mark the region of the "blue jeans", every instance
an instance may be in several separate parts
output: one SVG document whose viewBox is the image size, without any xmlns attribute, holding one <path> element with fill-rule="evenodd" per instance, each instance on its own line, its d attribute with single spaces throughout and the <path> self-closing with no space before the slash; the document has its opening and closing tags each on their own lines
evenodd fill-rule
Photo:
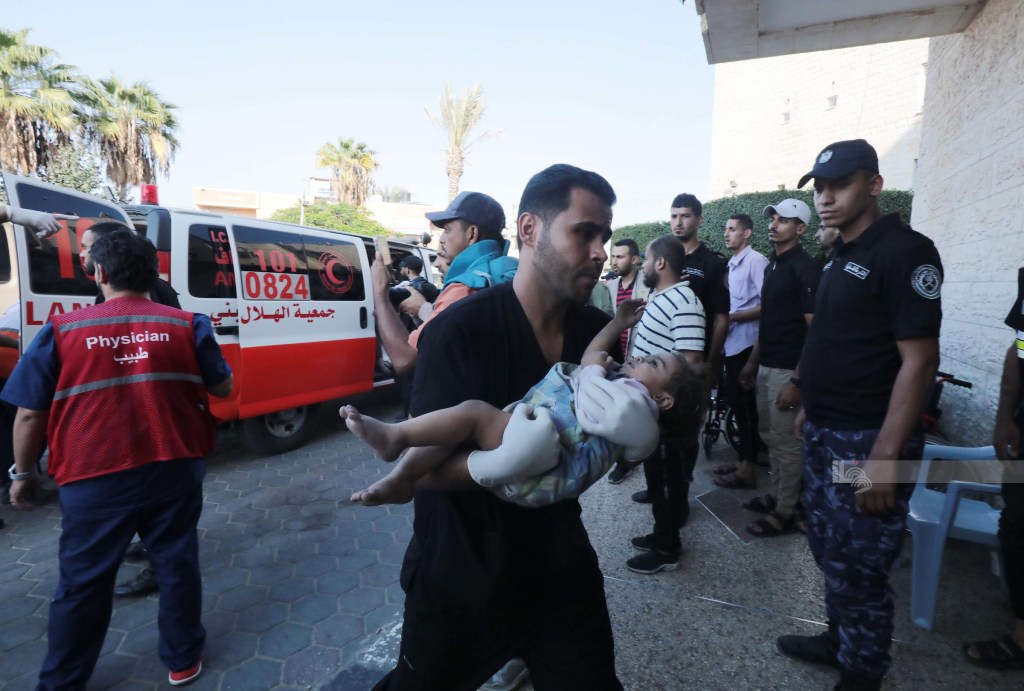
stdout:
<svg viewBox="0 0 1024 691">
<path fill-rule="evenodd" d="M 170 671 L 187 669 L 200 659 L 205 639 L 205 630 L 200 621 L 202 598 L 198 551 L 197 526 L 203 504 L 202 483 L 189 490 L 144 506 L 118 506 L 119 495 L 110 495 L 107 507 L 83 506 L 61 499 L 63 518 L 59 550 L 60 579 L 50 607 L 48 630 L 48 652 L 41 669 L 37 691 L 57 689 L 84 689 L 98 659 L 111 617 L 113 592 L 117 571 L 128 545 L 137 531 L 146 546 L 158 581 L 160 596 L 158 623 L 160 633 L 158 654 Z M 102 483 L 107 475 L 81 482 Z"/>
</svg>

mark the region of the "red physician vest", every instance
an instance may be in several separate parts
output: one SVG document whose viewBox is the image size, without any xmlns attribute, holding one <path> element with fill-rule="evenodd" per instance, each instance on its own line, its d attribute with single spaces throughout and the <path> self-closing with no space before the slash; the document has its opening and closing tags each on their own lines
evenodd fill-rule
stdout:
<svg viewBox="0 0 1024 691">
<path fill-rule="evenodd" d="M 214 427 L 196 355 L 191 313 L 138 298 L 121 298 L 52 318 L 60 372 L 49 421 L 48 440 L 50 451 L 49 472 L 59 485 L 167 460 L 205 456 L 214 446 Z"/>
</svg>

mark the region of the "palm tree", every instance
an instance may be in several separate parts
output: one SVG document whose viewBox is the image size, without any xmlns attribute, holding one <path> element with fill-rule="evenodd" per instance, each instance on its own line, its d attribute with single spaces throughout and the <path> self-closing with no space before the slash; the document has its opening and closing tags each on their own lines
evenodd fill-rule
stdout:
<svg viewBox="0 0 1024 691">
<path fill-rule="evenodd" d="M 372 174 L 380 165 L 376 158 L 377 152 L 370 150 L 365 143 L 339 137 L 337 144 L 328 142 L 317 151 L 317 166 L 331 168 L 331 184 L 332 192 L 338 201 L 352 204 L 356 206 L 364 206 L 372 186 Z"/>
<path fill-rule="evenodd" d="M 486 105 L 483 99 L 483 86 L 478 84 L 456 96 L 452 96 L 450 84 L 446 84 L 444 94 L 439 101 L 440 115 L 436 116 L 425 107 L 426 114 L 431 121 L 444 135 L 447 155 L 446 168 L 448 179 L 448 200 L 451 201 L 458 194 L 460 181 L 463 173 L 465 160 L 473 146 L 480 141 L 500 133 L 500 131 L 487 131 L 471 139 L 470 134 L 478 125 L 486 109 Z"/>
<path fill-rule="evenodd" d="M 23 174 L 35 173 L 46 166 L 47 159 L 59 148 L 68 143 L 80 124 L 76 121 L 74 95 L 79 79 L 73 66 L 56 62 L 57 54 L 50 48 L 26 43 L 27 29 L 16 31 L 0 29 L 0 167 Z"/>
<path fill-rule="evenodd" d="M 95 144 L 106 167 L 106 175 L 115 185 L 119 198 L 125 199 L 129 188 L 134 185 L 154 182 L 158 172 L 167 177 L 171 161 L 180 144 L 175 136 L 179 125 L 175 115 L 176 106 L 166 102 L 143 81 L 128 85 L 113 76 L 96 82 L 88 81 L 79 101 L 83 105 L 88 139 Z"/>
</svg>

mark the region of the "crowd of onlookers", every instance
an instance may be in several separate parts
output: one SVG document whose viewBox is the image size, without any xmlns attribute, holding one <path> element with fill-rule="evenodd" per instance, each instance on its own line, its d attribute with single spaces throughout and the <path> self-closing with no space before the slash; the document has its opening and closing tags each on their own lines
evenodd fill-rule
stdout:
<svg viewBox="0 0 1024 691">
<path fill-rule="evenodd" d="M 351 496 L 361 504 L 415 501 L 414 531 L 402 569 L 405 606 L 399 662 L 375 689 L 512 688 L 528 673 L 536 689 L 620 689 L 602 574 L 582 520 L 578 496 L 605 475 L 615 484 L 641 466 L 646 486 L 630 498 L 651 506 L 652 530 L 633 539 L 628 569 L 645 575 L 679 568 L 700 430 L 714 389 L 727 396 L 738 423 L 737 460 L 713 470 L 718 487 L 756 488 L 758 463 L 767 455 L 770 486 L 743 506 L 762 515 L 746 529 L 760 539 L 802 531 L 824 578 L 828 629 L 817 635 L 779 637 L 782 653 L 839 669 L 838 689 L 878 689 L 890 665 L 894 604 L 888 576 L 903 544 L 911 485 L 896 470 L 922 453 L 921 412 L 938 364 L 943 268 L 934 243 L 877 206 L 883 183 L 875 150 L 862 139 L 826 146 L 798 186 L 812 180 L 824 266 L 800 247 L 812 219 L 808 204 L 790 197 L 768 207 L 770 257 L 752 250 L 753 218 L 735 213 L 722 229 L 702 229 L 703 208 L 696 196 L 681 193 L 670 202 L 670 233 L 641 246 L 622 238 L 611 246 L 612 279 L 603 284 L 616 193 L 601 175 L 560 163 L 529 179 L 514 224 L 519 260 L 509 258 L 502 207 L 485 193 L 465 192 L 427 219 L 441 228 L 437 261 L 445 276 L 439 290 L 422 279 L 419 259 L 401 263 L 402 285 L 395 286 L 380 254 L 371 269 L 378 339 L 403 383 L 410 418 L 388 423 L 343 406 L 349 428 L 395 466 L 386 477 Z M 162 301 L 153 247 L 125 227 L 93 228 L 83 254 L 105 299 L 92 307 L 56 317 L 42 329 L 7 380 L 1 397 L 15 410 L 10 498 L 21 509 L 38 483 L 36 463 L 46 444 L 64 515 L 60 582 L 50 610 L 49 648 L 38 688 L 82 688 L 95 666 L 109 618 L 117 566 L 137 533 L 144 543 L 160 595 L 160 655 L 175 686 L 200 676 L 204 641 L 196 528 L 202 505 L 203 456 L 213 447 L 207 395 L 226 396 L 233 382 L 207 319 Z M 1007 637 L 964 646 L 970 662 L 1000 668 L 1024 667 L 1024 523 L 1018 474 L 1024 349 L 1024 268 L 1020 293 L 1006 321 L 1018 334 L 1006 358 L 995 436 L 996 452 L 1007 468 L 1000 533 L 1017 630 Z M 86 346 L 89 337 L 146 342 L 146 357 L 132 357 L 130 372 Z M 700 240 L 700 232 L 723 232 L 730 258 L 719 256 Z"/>
</svg>

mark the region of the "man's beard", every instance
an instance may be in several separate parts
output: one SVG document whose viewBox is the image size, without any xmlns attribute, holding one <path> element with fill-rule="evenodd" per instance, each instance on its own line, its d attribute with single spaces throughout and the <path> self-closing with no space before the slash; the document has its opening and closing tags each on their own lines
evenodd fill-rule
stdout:
<svg viewBox="0 0 1024 691">
<path fill-rule="evenodd" d="M 658 277 L 657 273 L 650 273 L 644 271 L 642 276 L 644 284 L 647 288 L 654 289 L 656 288 L 658 281 Z"/>
</svg>

